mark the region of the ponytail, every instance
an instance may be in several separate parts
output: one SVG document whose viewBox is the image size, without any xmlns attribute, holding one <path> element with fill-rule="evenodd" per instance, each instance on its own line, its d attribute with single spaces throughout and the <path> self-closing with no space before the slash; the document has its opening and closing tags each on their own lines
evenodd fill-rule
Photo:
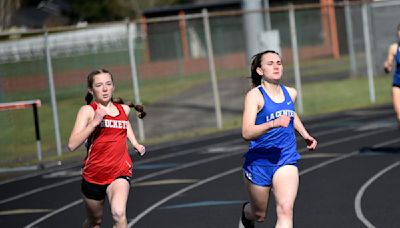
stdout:
<svg viewBox="0 0 400 228">
<path fill-rule="evenodd" d="M 88 91 L 85 97 L 86 104 L 89 105 L 93 100 L 93 95 L 89 92 Z"/>
<path fill-rule="evenodd" d="M 129 106 L 130 108 L 134 108 L 136 110 L 138 118 L 143 119 L 146 115 L 146 111 L 145 113 L 143 105 L 136 105 L 129 101 L 125 102 L 121 99 L 123 98 L 117 97 L 119 98 L 114 98 L 111 100 L 115 103 L 121 104 L 125 104 Z"/>
</svg>

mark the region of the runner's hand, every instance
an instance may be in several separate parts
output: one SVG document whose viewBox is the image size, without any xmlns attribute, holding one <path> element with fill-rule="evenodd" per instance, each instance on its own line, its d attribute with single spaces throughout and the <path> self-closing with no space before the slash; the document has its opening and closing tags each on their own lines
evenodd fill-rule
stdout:
<svg viewBox="0 0 400 228">
<path fill-rule="evenodd" d="M 97 107 L 97 109 L 96 109 L 94 117 L 92 122 L 93 122 L 94 125 L 97 126 L 100 124 L 104 117 L 107 113 L 106 112 L 103 108 Z"/>
<path fill-rule="evenodd" d="M 387 74 L 389 74 L 391 70 L 387 67 L 384 67 L 384 72 Z"/>
<path fill-rule="evenodd" d="M 311 151 L 315 150 L 315 149 L 317 145 L 317 140 L 311 136 L 309 136 L 305 138 L 304 139 L 307 145 L 307 148 Z"/>
<path fill-rule="evenodd" d="M 274 120 L 273 125 L 274 128 L 281 127 L 288 127 L 289 123 L 290 123 L 291 119 L 289 116 L 283 115 L 278 118 Z"/>
<path fill-rule="evenodd" d="M 387 75 L 388 74 L 391 72 L 392 68 L 391 64 L 387 62 L 385 62 L 384 65 L 384 71 Z"/>
<path fill-rule="evenodd" d="M 144 146 L 140 144 L 136 144 L 134 147 L 137 152 L 138 150 L 138 152 L 142 157 L 145 153 L 145 147 Z"/>
</svg>

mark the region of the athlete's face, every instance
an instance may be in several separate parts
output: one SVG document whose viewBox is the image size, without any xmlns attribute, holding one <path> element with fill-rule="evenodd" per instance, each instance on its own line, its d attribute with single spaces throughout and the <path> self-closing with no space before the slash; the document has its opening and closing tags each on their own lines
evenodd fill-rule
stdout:
<svg viewBox="0 0 400 228">
<path fill-rule="evenodd" d="M 281 59 L 278 54 L 272 53 L 267 53 L 262 56 L 261 65 L 261 66 L 257 68 L 257 73 L 262 76 L 264 80 L 271 80 L 275 81 L 280 80 L 282 75 L 283 69 Z"/>
<path fill-rule="evenodd" d="M 111 75 L 107 73 L 101 73 L 94 76 L 93 81 L 92 88 L 89 89 L 89 92 L 91 92 L 96 101 L 96 102 L 104 104 L 109 102 L 111 100 L 113 91 L 114 91 L 114 86 Z"/>
</svg>

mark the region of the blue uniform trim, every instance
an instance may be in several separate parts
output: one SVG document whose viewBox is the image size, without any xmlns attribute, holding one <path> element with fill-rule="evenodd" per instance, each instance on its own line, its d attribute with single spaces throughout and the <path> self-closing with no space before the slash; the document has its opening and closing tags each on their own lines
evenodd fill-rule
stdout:
<svg viewBox="0 0 400 228">
<path fill-rule="evenodd" d="M 400 87 L 400 40 L 398 43 L 397 51 L 395 56 L 396 66 L 396 70 L 393 76 L 393 86 Z"/>
</svg>

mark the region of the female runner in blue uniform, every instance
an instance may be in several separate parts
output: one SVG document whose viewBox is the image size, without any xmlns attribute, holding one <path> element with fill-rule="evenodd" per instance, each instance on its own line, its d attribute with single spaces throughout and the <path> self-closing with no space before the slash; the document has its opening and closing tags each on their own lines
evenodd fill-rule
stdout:
<svg viewBox="0 0 400 228">
<path fill-rule="evenodd" d="M 296 138 L 294 130 L 298 131 L 306 142 L 309 150 L 315 150 L 317 142 L 307 131 L 296 113 L 294 103 L 298 92 L 293 88 L 284 86 L 280 82 L 283 71 L 281 57 L 275 51 L 267 50 L 253 56 L 251 66 L 251 75 L 253 87 L 245 96 L 242 128 L 242 137 L 249 142 L 249 150 L 244 156 L 245 160 L 243 168 L 245 187 L 249 196 L 249 201 L 243 204 L 241 218 L 239 222 L 239 228 L 254 227 L 254 221 L 263 222 L 265 218 L 270 192 L 272 187 L 276 202 L 276 208 L 277 216 L 276 227 L 293 227 L 293 208 L 298 189 L 299 179 L 297 164 L 300 156 L 296 149 Z"/>
<path fill-rule="evenodd" d="M 400 128 L 400 24 L 397 26 L 397 30 L 398 42 L 392 43 L 389 48 L 387 58 L 384 64 L 384 69 L 386 73 L 390 73 L 392 69 L 393 64 L 393 60 L 395 60 L 396 64 L 395 72 L 393 76 L 392 91 L 392 99 L 394 110 L 395 111 L 398 125 L 398 128 Z"/>
</svg>

